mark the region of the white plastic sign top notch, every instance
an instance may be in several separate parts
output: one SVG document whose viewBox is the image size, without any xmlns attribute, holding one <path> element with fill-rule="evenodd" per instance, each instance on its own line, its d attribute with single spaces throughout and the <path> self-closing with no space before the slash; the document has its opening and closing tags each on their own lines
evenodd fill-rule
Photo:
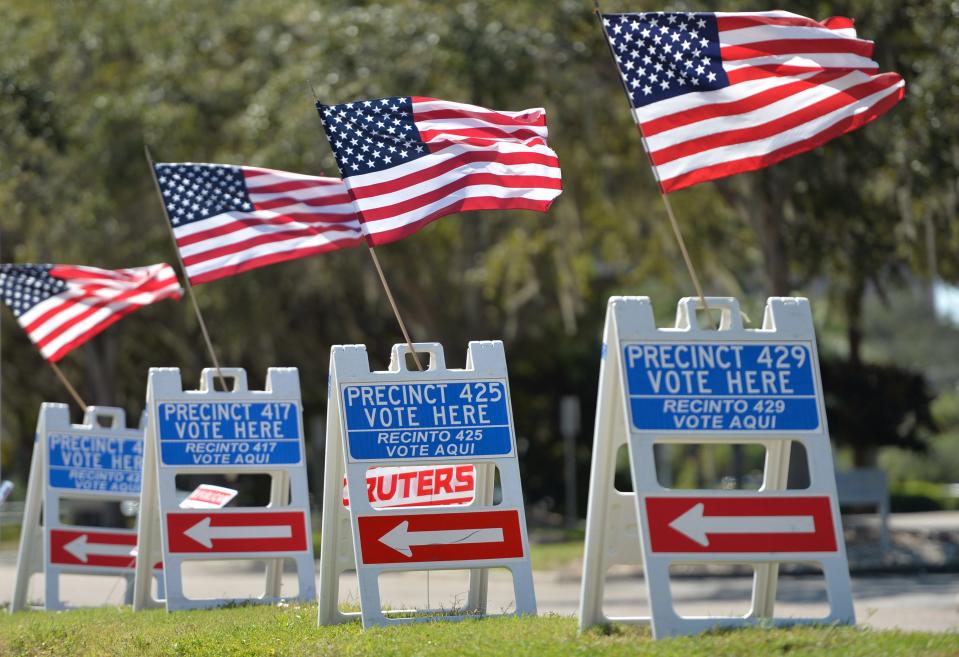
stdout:
<svg viewBox="0 0 959 657">
<path fill-rule="evenodd" d="M 144 479 L 140 529 L 140 549 L 163 555 L 168 610 L 213 607 L 235 602 L 270 602 L 293 599 L 307 602 L 316 598 L 299 379 L 295 368 L 269 368 L 264 390 L 249 390 L 244 369 L 223 367 L 220 371 L 230 386 L 228 390 L 217 390 L 213 384 L 219 375 L 213 368 L 202 371 L 200 390 L 183 390 L 180 372 L 174 368 L 151 368 L 146 398 L 149 417 L 144 458 Z M 267 563 L 263 595 L 239 600 L 225 599 L 214 590 L 205 597 L 189 597 L 184 590 L 183 565 L 188 561 L 253 559 Z M 224 506 L 232 490 L 206 488 L 188 509 L 180 505 L 175 484 L 177 475 L 267 475 L 270 479 L 270 499 L 266 507 Z M 295 565 L 298 587 L 296 596 L 282 595 L 282 561 L 291 560 Z M 135 610 L 146 603 L 149 593 L 143 570 L 138 567 L 134 603 Z"/>
<path fill-rule="evenodd" d="M 339 575 L 355 567 L 359 582 L 362 619 L 365 627 L 437 619 L 455 620 L 486 613 L 488 568 L 503 567 L 512 573 L 517 614 L 535 614 L 536 610 L 504 350 L 501 342 L 470 342 L 465 369 L 447 369 L 442 346 L 433 342 L 414 345 L 421 359 L 428 359 L 429 367 L 421 372 L 407 366 L 408 346 L 395 344 L 387 371 L 372 371 L 364 345 L 332 347 L 320 578 L 319 624 L 341 622 L 356 616 L 338 608 Z M 388 571 L 469 569 L 471 586 L 462 609 L 385 611 L 381 604 L 378 577 Z M 493 491 L 496 469 L 500 475 L 503 502 L 493 505 Z M 346 477 L 349 507 L 340 502 L 339 484 Z M 445 499 L 436 506 L 426 499 L 439 493 Z"/>
<path fill-rule="evenodd" d="M 730 298 L 709 298 L 709 308 L 722 310 L 719 329 L 702 329 L 697 322 L 698 299 L 686 298 L 679 302 L 675 327 L 657 328 L 648 297 L 613 297 L 608 304 L 595 429 L 580 610 L 580 628 L 610 621 L 650 622 L 655 638 L 758 623 L 854 623 L 848 568 L 843 542 L 812 316 L 806 298 L 769 298 L 760 329 L 744 329 L 737 300 Z M 759 445 L 766 450 L 763 484 L 758 491 L 671 489 L 659 479 L 653 446 L 698 444 Z M 678 614 L 671 598 L 669 570 L 672 565 L 692 563 L 748 564 L 755 570 L 750 611 L 744 616 L 689 617 Z M 824 573 L 830 610 L 826 617 L 801 619 L 777 617 L 774 606 L 781 562 L 813 563 Z M 643 564 L 651 615 L 610 619 L 602 612 L 604 580 L 611 565 Z M 790 450 L 793 441 L 801 444 L 808 459 L 811 485 L 803 490 L 786 489 Z M 627 445 L 634 492 L 617 491 L 613 485 L 617 451 Z"/>
<path fill-rule="evenodd" d="M 29 608 L 27 597 L 31 578 L 39 573 L 44 575 L 44 610 L 60 610 L 68 608 L 60 593 L 60 576 L 65 575 L 119 576 L 126 579 L 126 602 L 132 601 L 134 568 L 136 560 L 137 534 L 135 529 L 68 524 L 63 519 L 69 514 L 68 505 L 82 505 L 87 512 L 112 513 L 112 503 L 136 502 L 140 500 L 143 446 L 143 428 L 127 428 L 124 409 L 102 406 L 88 406 L 82 424 L 71 424 L 68 407 L 64 404 L 44 403 L 40 410 L 28 484 L 11 606 L 11 612 Z M 147 579 L 158 575 L 160 564 L 155 562 L 144 569 Z"/>
</svg>

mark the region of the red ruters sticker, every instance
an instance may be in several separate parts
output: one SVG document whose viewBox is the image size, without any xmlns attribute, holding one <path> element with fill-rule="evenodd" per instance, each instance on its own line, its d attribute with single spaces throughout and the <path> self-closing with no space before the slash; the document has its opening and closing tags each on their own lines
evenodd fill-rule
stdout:
<svg viewBox="0 0 959 657">
<path fill-rule="evenodd" d="M 378 509 L 387 508 L 464 505 L 472 503 L 475 495 L 475 469 L 473 465 L 379 467 L 368 469 L 366 482 L 368 497 L 371 505 Z M 344 477 L 343 500 L 344 506 L 349 506 L 348 488 Z"/>
</svg>

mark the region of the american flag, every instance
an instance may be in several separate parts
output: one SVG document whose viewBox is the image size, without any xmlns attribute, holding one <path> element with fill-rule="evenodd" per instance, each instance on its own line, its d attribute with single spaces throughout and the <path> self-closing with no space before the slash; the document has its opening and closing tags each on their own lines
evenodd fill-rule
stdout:
<svg viewBox="0 0 959 657">
<path fill-rule="evenodd" d="M 167 298 L 179 298 L 182 293 L 173 267 L 162 263 L 143 267 L 115 270 L 106 270 L 83 266 L 44 264 L 0 264 L 0 295 L 46 360 L 55 362 L 117 321 L 142 307 Z"/>
<path fill-rule="evenodd" d="M 316 103 L 341 172 L 353 198 L 368 242 L 375 246 L 403 238 L 442 216 L 462 211 L 497 209 L 525 209 L 545 212 L 561 191 L 560 166 L 555 152 L 547 146 L 546 116 L 542 108 L 517 112 L 495 111 L 472 105 L 414 96 L 382 98 L 329 106 Z"/>
<path fill-rule="evenodd" d="M 189 280 L 194 284 L 204 283 L 267 265 L 352 246 L 363 244 L 358 218 L 345 185 L 341 179 L 311 176 L 264 168 L 213 164 L 177 163 L 157 163 L 155 167 L 156 177 Z"/>
<path fill-rule="evenodd" d="M 734 174 L 759 169 L 814 148 L 831 139 L 861 127 L 885 113 L 904 97 L 904 82 L 897 73 L 878 73 L 878 64 L 872 60 L 873 42 L 858 39 L 851 19 L 836 17 L 819 22 L 783 10 L 752 13 L 637 13 L 600 15 L 603 25 L 661 189 L 668 192 Z"/>
</svg>

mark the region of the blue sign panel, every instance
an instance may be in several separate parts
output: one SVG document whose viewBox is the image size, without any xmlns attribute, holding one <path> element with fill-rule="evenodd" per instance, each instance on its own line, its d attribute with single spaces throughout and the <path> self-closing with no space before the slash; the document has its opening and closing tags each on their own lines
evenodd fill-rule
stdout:
<svg viewBox="0 0 959 657">
<path fill-rule="evenodd" d="M 100 435 L 51 433 L 47 437 L 49 481 L 50 487 L 87 492 L 105 492 L 121 494 L 139 494 L 141 485 L 143 439 Z"/>
<path fill-rule="evenodd" d="M 633 427 L 639 430 L 770 432 L 777 431 L 817 430 L 820 426 L 811 348 L 807 343 L 647 343 L 625 345 L 623 354 Z"/>
<path fill-rule="evenodd" d="M 505 383 L 498 381 L 472 381 L 468 382 L 448 382 L 346 385 L 342 391 L 350 455 L 356 459 L 411 459 L 506 455 L 512 452 L 512 445 Z"/>
<path fill-rule="evenodd" d="M 286 465 L 299 463 L 301 459 L 299 422 L 295 402 L 201 401 L 163 402 L 158 404 L 159 434 L 162 462 L 167 465 L 201 466 Z"/>
</svg>

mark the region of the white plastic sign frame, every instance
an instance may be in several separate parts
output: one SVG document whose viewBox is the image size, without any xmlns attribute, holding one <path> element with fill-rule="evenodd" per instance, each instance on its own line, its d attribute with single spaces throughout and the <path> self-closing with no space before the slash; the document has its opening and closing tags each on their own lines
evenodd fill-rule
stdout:
<svg viewBox="0 0 959 657">
<path fill-rule="evenodd" d="M 179 368 L 150 368 L 147 391 L 148 426 L 146 436 L 139 544 L 163 559 L 167 610 L 211 608 L 233 603 L 269 603 L 294 600 L 308 602 L 315 599 L 315 581 L 299 376 L 296 368 L 269 368 L 263 391 L 248 389 L 246 372 L 241 368 L 222 368 L 218 370 L 230 385 L 230 390 L 217 390 L 213 382 L 218 373 L 213 367 L 202 370 L 199 390 L 183 390 Z M 180 509 L 175 483 L 177 474 L 263 474 L 271 476 L 270 500 L 266 507 L 233 506 L 216 509 Z M 184 562 L 234 559 L 264 560 L 267 566 L 263 596 L 253 598 L 189 598 L 184 594 L 182 569 Z M 294 561 L 299 588 L 296 597 L 282 596 L 282 565 L 285 558 Z M 148 577 L 141 565 L 137 568 L 133 610 L 146 607 L 149 599 Z"/>
<path fill-rule="evenodd" d="M 408 367 L 409 346 L 394 345 L 388 370 L 372 372 L 365 345 L 335 345 L 331 351 L 320 566 L 319 625 L 329 625 L 361 617 L 364 627 L 442 620 L 460 620 L 487 614 L 488 568 L 507 568 L 513 577 L 515 615 L 537 614 L 504 350 L 501 341 L 471 341 L 464 369 L 447 369 L 442 345 L 435 343 L 416 343 L 414 349 L 429 364 L 423 372 Z M 367 495 L 367 475 L 372 467 L 467 464 L 475 466 L 475 496 L 470 506 L 374 508 Z M 382 610 L 378 579 L 383 572 L 469 569 L 469 592 L 462 610 Z M 359 582 L 361 613 L 343 613 L 338 606 L 340 574 L 355 568 Z M 503 501 L 493 506 L 494 470 L 499 469 Z M 350 506 L 342 505 L 342 482 L 346 476 Z M 386 452 L 389 446 L 420 445 L 416 449 Z"/>
<path fill-rule="evenodd" d="M 30 579 L 39 573 L 44 575 L 43 609 L 50 611 L 70 608 L 60 597 L 60 576 L 66 574 L 123 577 L 126 581 L 125 602 L 132 602 L 137 529 L 113 528 L 63 524 L 61 516 L 61 502 L 67 499 L 100 504 L 140 500 L 144 427 L 127 428 L 125 409 L 106 406 L 91 406 L 86 409 L 82 424 L 71 424 L 68 405 L 44 402 L 40 408 L 28 484 L 10 612 L 33 608 L 27 599 Z M 146 576 L 160 578 L 160 572 L 147 567 Z"/>
<path fill-rule="evenodd" d="M 755 624 L 855 623 L 849 574 L 842 533 L 812 315 L 806 298 L 768 298 L 761 329 L 744 329 L 737 300 L 726 297 L 708 297 L 709 308 L 722 310 L 718 331 L 698 327 L 698 298 L 680 299 L 674 328 L 657 328 L 648 297 L 612 297 L 607 310 L 594 437 L 579 618 L 581 629 L 607 622 L 651 623 L 654 638 L 694 634 L 718 627 L 737 627 Z M 759 444 L 766 450 L 763 484 L 757 491 L 667 489 L 658 479 L 653 445 L 690 444 Z M 673 605 L 668 570 L 675 563 L 731 563 L 752 565 L 754 569 L 751 609 L 743 616 L 680 617 Z M 817 563 L 824 575 L 830 611 L 822 618 L 778 618 L 774 612 L 779 564 L 783 562 Z M 602 610 L 605 574 L 615 564 L 643 565 L 651 616 L 607 617 Z M 811 483 L 805 490 L 785 490 L 791 442 L 801 442 L 808 459 Z M 617 453 L 626 444 L 634 493 L 618 491 L 613 485 Z"/>
</svg>

